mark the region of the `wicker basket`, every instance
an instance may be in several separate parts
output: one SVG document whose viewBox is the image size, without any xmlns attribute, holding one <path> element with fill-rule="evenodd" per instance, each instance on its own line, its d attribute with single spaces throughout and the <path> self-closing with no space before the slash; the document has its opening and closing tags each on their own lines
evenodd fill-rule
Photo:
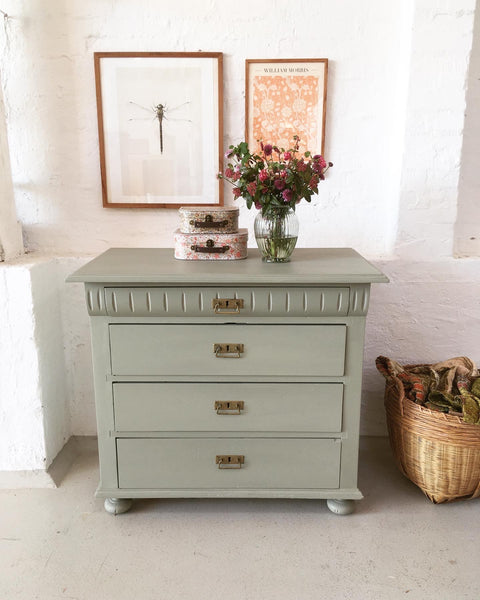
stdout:
<svg viewBox="0 0 480 600">
<path fill-rule="evenodd" d="M 440 503 L 480 497 L 480 425 L 464 424 L 460 417 L 434 411 L 417 404 L 405 397 L 403 385 L 399 379 L 389 379 L 387 383 L 385 393 L 385 405 L 390 443 L 397 463 L 402 473 L 422 490 L 433 503 Z"/>
</svg>

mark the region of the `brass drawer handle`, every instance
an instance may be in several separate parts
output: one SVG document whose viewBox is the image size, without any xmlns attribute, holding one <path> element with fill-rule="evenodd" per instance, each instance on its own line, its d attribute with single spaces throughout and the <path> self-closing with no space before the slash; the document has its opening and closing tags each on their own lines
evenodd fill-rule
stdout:
<svg viewBox="0 0 480 600">
<path fill-rule="evenodd" d="M 195 252 L 204 253 L 224 253 L 228 251 L 230 247 L 228 245 L 216 247 L 213 240 L 210 239 L 206 241 L 206 246 L 194 245 L 191 246 L 191 250 Z"/>
<path fill-rule="evenodd" d="M 215 222 L 212 215 L 206 215 L 204 221 L 190 220 L 190 224 L 197 228 L 225 228 L 228 224 L 228 220 L 218 221 Z"/>
<path fill-rule="evenodd" d="M 216 455 L 216 463 L 219 469 L 240 469 L 244 463 L 245 459 L 244 455 Z"/>
<path fill-rule="evenodd" d="M 244 401 L 215 401 L 214 407 L 218 415 L 240 415 L 242 410 L 244 410 Z"/>
<path fill-rule="evenodd" d="M 212 307 L 215 313 L 220 314 L 232 314 L 239 313 L 240 309 L 244 308 L 244 299 L 228 298 L 222 298 L 220 299 L 212 299 Z"/>
<path fill-rule="evenodd" d="M 214 353 L 217 358 L 241 358 L 241 355 L 244 351 L 244 344 L 226 344 L 214 343 Z"/>
</svg>

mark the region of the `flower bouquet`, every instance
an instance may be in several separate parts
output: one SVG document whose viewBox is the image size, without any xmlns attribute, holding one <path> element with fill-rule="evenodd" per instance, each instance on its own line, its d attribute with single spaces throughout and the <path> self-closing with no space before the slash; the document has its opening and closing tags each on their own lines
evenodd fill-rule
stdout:
<svg viewBox="0 0 480 600">
<path fill-rule="evenodd" d="M 224 172 L 218 175 L 219 179 L 224 179 L 233 185 L 234 198 L 244 197 L 248 209 L 254 207 L 260 211 L 255 220 L 255 237 L 265 260 L 272 262 L 283 262 L 288 261 L 297 241 L 298 229 L 298 221 L 294 213 L 296 205 L 303 199 L 310 203 L 313 195 L 318 193 L 318 185 L 325 177 L 325 173 L 334 163 L 327 163 L 322 155 L 313 155 L 308 151 L 299 153 L 299 136 L 293 136 L 293 148 L 286 150 L 273 145 L 260 142 L 261 154 L 251 153 L 246 142 L 242 142 L 236 146 L 230 146 L 226 156 L 228 162 Z"/>
</svg>

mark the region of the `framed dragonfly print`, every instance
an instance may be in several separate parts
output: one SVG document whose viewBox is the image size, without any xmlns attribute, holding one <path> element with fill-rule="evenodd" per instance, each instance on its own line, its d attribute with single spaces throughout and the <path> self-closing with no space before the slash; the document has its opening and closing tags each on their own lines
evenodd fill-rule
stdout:
<svg viewBox="0 0 480 600">
<path fill-rule="evenodd" d="M 157 207 L 174 208 L 187 205 L 223 205 L 223 188 L 216 175 L 222 171 L 223 118 L 222 113 L 222 53 L 151 53 L 110 52 L 94 54 L 103 203 L 104 207 Z"/>
<path fill-rule="evenodd" d="M 287 149 L 293 147 L 293 135 L 300 137 L 300 151 L 310 150 L 323 155 L 324 151 L 327 81 L 328 59 L 256 59 L 246 60 L 246 138 L 250 148 L 260 149 L 258 140 Z"/>
</svg>

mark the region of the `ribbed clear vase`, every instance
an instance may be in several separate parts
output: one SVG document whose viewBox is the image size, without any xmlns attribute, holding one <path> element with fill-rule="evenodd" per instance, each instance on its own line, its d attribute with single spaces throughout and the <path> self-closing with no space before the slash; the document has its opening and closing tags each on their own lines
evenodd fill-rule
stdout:
<svg viewBox="0 0 480 600">
<path fill-rule="evenodd" d="M 273 207 L 271 206 L 263 213 L 259 211 L 254 221 L 254 230 L 256 241 L 265 262 L 288 262 L 295 247 L 297 242 L 299 227 L 299 222 L 294 210 L 289 207 L 278 206 Z"/>
</svg>

